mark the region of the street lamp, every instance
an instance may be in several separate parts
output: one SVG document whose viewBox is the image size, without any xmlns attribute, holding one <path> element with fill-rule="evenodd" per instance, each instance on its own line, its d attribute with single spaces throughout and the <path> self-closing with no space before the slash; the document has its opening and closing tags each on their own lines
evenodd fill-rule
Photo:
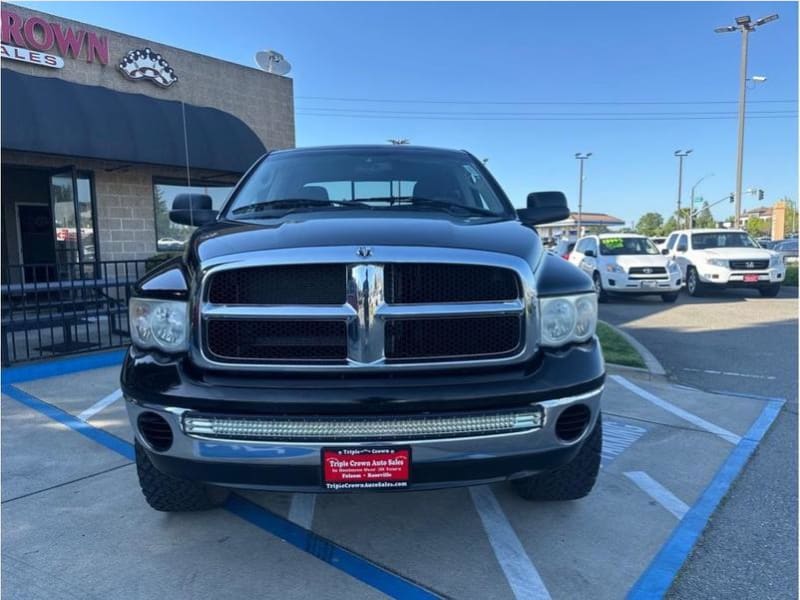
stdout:
<svg viewBox="0 0 800 600">
<path fill-rule="evenodd" d="M 579 190 L 577 230 L 577 236 L 581 238 L 582 218 L 582 201 L 584 173 L 584 162 L 592 155 L 591 151 L 590 153 L 576 153 L 575 158 L 580 162 L 579 175 Z"/>
<path fill-rule="evenodd" d="M 714 176 L 713 172 L 705 175 L 695 182 L 691 189 L 690 201 L 689 222 L 689 230 L 693 229 L 694 212 L 695 192 L 696 187 L 704 180 L 709 177 Z"/>
<path fill-rule="evenodd" d="M 682 223 L 681 209 L 682 191 L 682 181 L 683 159 L 693 152 L 692 148 L 686 151 L 680 150 L 676 150 L 673 155 L 679 158 L 678 181 L 677 206 L 677 222 Z"/>
<path fill-rule="evenodd" d="M 773 14 L 757 20 L 753 22 L 749 16 L 740 16 L 735 19 L 735 24 L 714 29 L 715 33 L 726 33 L 738 31 L 742 33 L 740 68 L 740 88 L 739 99 L 738 132 L 737 169 L 735 195 L 735 222 L 738 223 L 741 210 L 743 155 L 744 135 L 747 74 L 748 42 L 749 33 L 769 22 L 779 19 L 778 14 Z"/>
</svg>

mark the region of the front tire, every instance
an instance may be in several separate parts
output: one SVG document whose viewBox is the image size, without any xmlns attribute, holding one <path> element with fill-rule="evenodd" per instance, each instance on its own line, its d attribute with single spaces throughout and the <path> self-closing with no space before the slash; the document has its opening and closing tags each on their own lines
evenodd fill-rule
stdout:
<svg viewBox="0 0 800 600">
<path fill-rule="evenodd" d="M 158 471 L 150 460 L 141 444 L 136 439 L 135 444 L 135 452 L 137 472 L 141 489 L 147 502 L 153 509 L 164 512 L 182 512 L 207 510 L 221 506 L 230 494 L 228 490 L 192 481 L 175 478 Z"/>
<path fill-rule="evenodd" d="M 601 276 L 597 271 L 593 275 L 593 282 L 595 290 L 597 294 L 599 304 L 600 303 L 604 303 L 608 301 L 608 297 L 607 293 L 603 289 Z"/>
<path fill-rule="evenodd" d="M 516 493 L 525 500 L 551 501 L 562 501 L 579 499 L 588 495 L 594 486 L 600 468 L 602 441 L 602 415 L 599 415 L 595 426 L 583 444 L 579 452 L 571 462 L 552 471 L 518 479 L 512 480 L 512 485 Z"/>
<path fill-rule="evenodd" d="M 664 303 L 675 303 L 678 297 L 678 293 L 676 292 L 672 292 L 674 293 L 667 293 L 661 294 L 661 298 Z"/>
<path fill-rule="evenodd" d="M 694 267 L 687 267 L 687 279 L 686 283 L 688 295 L 695 297 L 702 296 L 703 292 L 703 285 L 700 281 L 698 273 Z"/>
<path fill-rule="evenodd" d="M 762 297 L 766 297 L 771 298 L 777 297 L 779 293 L 781 285 L 779 284 L 774 284 L 767 286 L 758 288 Z"/>
</svg>

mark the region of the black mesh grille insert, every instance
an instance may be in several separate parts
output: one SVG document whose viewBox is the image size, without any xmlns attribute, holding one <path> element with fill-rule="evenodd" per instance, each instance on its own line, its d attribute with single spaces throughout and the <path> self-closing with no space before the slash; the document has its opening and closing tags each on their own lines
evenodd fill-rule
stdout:
<svg viewBox="0 0 800 600">
<path fill-rule="evenodd" d="M 420 359 L 455 359 L 467 357 L 475 358 L 498 357 L 515 353 L 521 345 L 521 324 L 519 316 L 492 316 L 487 317 L 432 318 L 424 319 L 403 319 L 391 320 L 386 323 L 385 338 L 385 350 L 386 358 L 391 360 Z"/>
<path fill-rule="evenodd" d="M 515 273 L 509 269 L 476 265 L 407 263 L 385 265 L 384 276 L 387 302 L 393 304 L 489 301 L 512 300 L 520 297 L 518 281 Z"/>
<path fill-rule="evenodd" d="M 224 304 L 261 304 L 265 305 L 320 304 L 342 305 L 345 301 L 346 289 L 346 267 L 342 264 L 313 264 L 301 265 L 252 267 L 223 271 L 211 276 L 208 286 L 208 300 L 213 303 Z"/>
<path fill-rule="evenodd" d="M 210 319 L 206 325 L 206 343 L 208 350 L 216 359 L 224 361 L 295 360 L 344 360 L 347 355 L 346 323 L 342 321 L 288 320 L 230 320 Z"/>
<path fill-rule="evenodd" d="M 769 260 L 730 260 L 730 268 L 738 270 L 755 270 L 766 269 L 769 264 Z"/>
</svg>

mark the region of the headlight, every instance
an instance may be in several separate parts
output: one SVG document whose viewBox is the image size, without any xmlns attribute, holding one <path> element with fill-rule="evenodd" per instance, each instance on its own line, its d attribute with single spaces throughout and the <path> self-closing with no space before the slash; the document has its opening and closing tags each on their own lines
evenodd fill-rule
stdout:
<svg viewBox="0 0 800 600">
<path fill-rule="evenodd" d="M 625 272 L 624 268 L 619 265 L 615 263 L 611 263 L 606 265 L 606 269 L 608 272 L 625 273 Z"/>
<path fill-rule="evenodd" d="M 551 347 L 562 346 L 569 343 L 586 341 L 594 335 L 597 319 L 597 297 L 595 293 L 580 295 L 549 298 L 544 298 L 540 300 L 541 314 L 541 345 Z"/>
<path fill-rule="evenodd" d="M 134 344 L 141 348 L 153 348 L 172 353 L 185 351 L 188 347 L 188 310 L 186 302 L 132 298 L 129 303 L 129 310 L 131 337 Z"/>
<path fill-rule="evenodd" d="M 723 259 L 711 258 L 706 260 L 707 264 L 720 267 L 727 267 L 729 266 L 728 261 L 729 260 Z"/>
<path fill-rule="evenodd" d="M 774 254 L 772 256 L 771 254 L 769 266 L 772 268 L 778 267 L 783 265 L 782 255 Z"/>
<path fill-rule="evenodd" d="M 677 262 L 676 262 L 672 260 L 668 261 L 667 266 L 668 270 L 674 272 L 679 272 L 680 268 Z"/>
</svg>

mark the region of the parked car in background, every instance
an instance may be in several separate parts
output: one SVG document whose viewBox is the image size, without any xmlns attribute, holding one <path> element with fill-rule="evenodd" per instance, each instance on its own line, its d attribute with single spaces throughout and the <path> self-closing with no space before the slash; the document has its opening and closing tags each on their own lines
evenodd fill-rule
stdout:
<svg viewBox="0 0 800 600">
<path fill-rule="evenodd" d="M 564 259 L 569 260 L 571 252 L 572 252 L 576 244 L 575 240 L 568 239 L 563 237 L 558 243 L 553 251 Z"/>
<path fill-rule="evenodd" d="M 675 262 L 662 254 L 651 240 L 644 236 L 633 234 L 602 234 L 580 238 L 569 260 L 591 277 L 598 295 L 598 301 L 607 301 L 609 294 L 648 295 L 660 295 L 664 302 L 675 302 L 682 284 L 679 268 Z"/>
<path fill-rule="evenodd" d="M 798 262 L 798 239 L 788 239 L 776 243 L 771 249 L 782 257 L 783 262 L 786 264 Z"/>
<path fill-rule="evenodd" d="M 785 276 L 785 269 L 781 255 L 761 247 L 743 230 L 715 229 L 677 230 L 669 236 L 664 252 L 678 263 L 689 294 L 693 296 L 701 295 L 704 291 L 715 288 L 742 287 L 758 289 L 763 297 L 776 297 Z"/>
<path fill-rule="evenodd" d="M 758 243 L 760 247 L 767 249 L 772 249 L 777 242 L 771 240 L 771 238 L 765 237 L 760 238 L 756 238 L 756 242 Z"/>
<path fill-rule="evenodd" d="M 655 237 L 651 237 L 649 238 L 658 249 L 661 250 L 665 244 L 667 237 L 655 236 Z"/>
</svg>

